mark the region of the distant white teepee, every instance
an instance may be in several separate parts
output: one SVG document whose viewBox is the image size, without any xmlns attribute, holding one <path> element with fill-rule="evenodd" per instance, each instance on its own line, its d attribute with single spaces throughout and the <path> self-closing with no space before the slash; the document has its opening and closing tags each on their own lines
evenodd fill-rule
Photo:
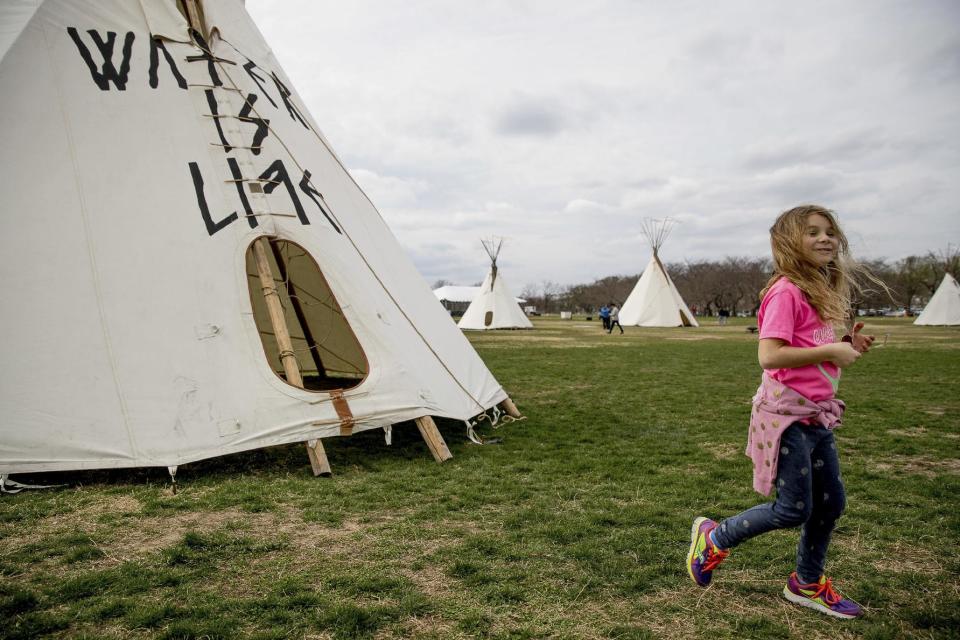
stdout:
<svg viewBox="0 0 960 640">
<path fill-rule="evenodd" d="M 503 243 L 502 239 L 481 240 L 483 245 L 491 261 L 491 266 L 478 294 L 467 309 L 458 324 L 461 329 L 469 330 L 514 329 L 532 329 L 532 324 L 518 304 L 498 270 L 497 261 Z"/>
<path fill-rule="evenodd" d="M 649 241 L 653 252 L 651 259 L 633 290 L 624 303 L 619 315 L 622 325 L 652 327 L 699 326 L 696 320 L 683 300 L 659 259 L 659 250 L 675 223 L 669 219 L 658 220 L 646 219 L 643 224 L 642 231 Z"/>
<path fill-rule="evenodd" d="M 960 286 L 951 274 L 946 273 L 941 283 L 918 318 L 914 321 L 914 325 L 960 325 Z"/>
</svg>

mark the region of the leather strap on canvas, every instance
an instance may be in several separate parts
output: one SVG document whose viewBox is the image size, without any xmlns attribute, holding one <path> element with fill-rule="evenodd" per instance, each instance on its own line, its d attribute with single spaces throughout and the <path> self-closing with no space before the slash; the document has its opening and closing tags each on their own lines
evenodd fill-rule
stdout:
<svg viewBox="0 0 960 640">
<path fill-rule="evenodd" d="M 342 390 L 332 390 L 330 393 L 334 407 L 340 420 L 340 435 L 344 436 L 351 435 L 353 427 L 355 423 L 354 417 L 345 397 Z"/>
</svg>

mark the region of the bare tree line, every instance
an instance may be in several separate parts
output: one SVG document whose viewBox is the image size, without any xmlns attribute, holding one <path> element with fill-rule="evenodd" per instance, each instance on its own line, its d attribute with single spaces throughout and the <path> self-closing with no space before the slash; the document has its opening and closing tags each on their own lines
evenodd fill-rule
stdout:
<svg viewBox="0 0 960 640">
<path fill-rule="evenodd" d="M 728 257 L 719 261 L 692 261 L 665 264 L 667 271 L 687 305 L 698 315 L 714 315 L 722 308 L 733 314 L 755 314 L 759 308 L 760 294 L 772 272 L 771 262 L 768 258 Z M 855 307 L 862 310 L 898 307 L 910 314 L 919 306 L 923 306 L 939 285 L 946 273 L 960 276 L 960 247 L 950 245 L 946 250 L 892 261 L 882 259 L 865 262 L 871 271 L 887 285 L 889 293 L 874 285 L 854 301 Z M 611 301 L 622 304 L 632 290 L 641 274 L 608 276 L 589 283 L 566 286 L 550 281 L 526 285 L 520 296 L 543 313 L 556 313 L 562 310 L 593 314 L 602 305 Z"/>
</svg>

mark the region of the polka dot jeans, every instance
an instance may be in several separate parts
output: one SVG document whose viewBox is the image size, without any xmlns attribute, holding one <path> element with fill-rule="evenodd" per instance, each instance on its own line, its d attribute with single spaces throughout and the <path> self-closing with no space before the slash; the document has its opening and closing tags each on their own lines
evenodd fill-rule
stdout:
<svg viewBox="0 0 960 640">
<path fill-rule="evenodd" d="M 771 530 L 802 526 L 797 553 L 797 573 L 802 582 L 814 582 L 822 575 L 831 534 L 845 506 L 845 492 L 840 473 L 838 456 L 833 432 L 825 427 L 794 423 L 781 434 L 776 484 L 776 501 L 755 506 L 721 522 L 715 533 L 716 542 L 723 548 L 735 547 L 744 541 Z"/>
</svg>

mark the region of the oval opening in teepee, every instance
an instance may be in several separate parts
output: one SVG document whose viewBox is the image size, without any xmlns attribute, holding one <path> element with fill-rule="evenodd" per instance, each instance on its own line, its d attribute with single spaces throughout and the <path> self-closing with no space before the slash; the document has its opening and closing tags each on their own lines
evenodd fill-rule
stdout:
<svg viewBox="0 0 960 640">
<path fill-rule="evenodd" d="M 367 359 L 317 263 L 304 248 L 292 242 L 273 238 L 258 238 L 246 250 L 246 272 L 253 314 L 266 357 L 273 371 L 288 384 L 311 391 L 353 388 L 360 384 L 369 372 Z M 273 282 L 280 308 L 274 310 L 272 319 L 268 300 L 273 294 L 264 283 L 264 277 Z M 262 262 L 258 264 L 257 250 L 262 250 Z M 278 331 L 274 323 L 283 322 Z"/>
</svg>

